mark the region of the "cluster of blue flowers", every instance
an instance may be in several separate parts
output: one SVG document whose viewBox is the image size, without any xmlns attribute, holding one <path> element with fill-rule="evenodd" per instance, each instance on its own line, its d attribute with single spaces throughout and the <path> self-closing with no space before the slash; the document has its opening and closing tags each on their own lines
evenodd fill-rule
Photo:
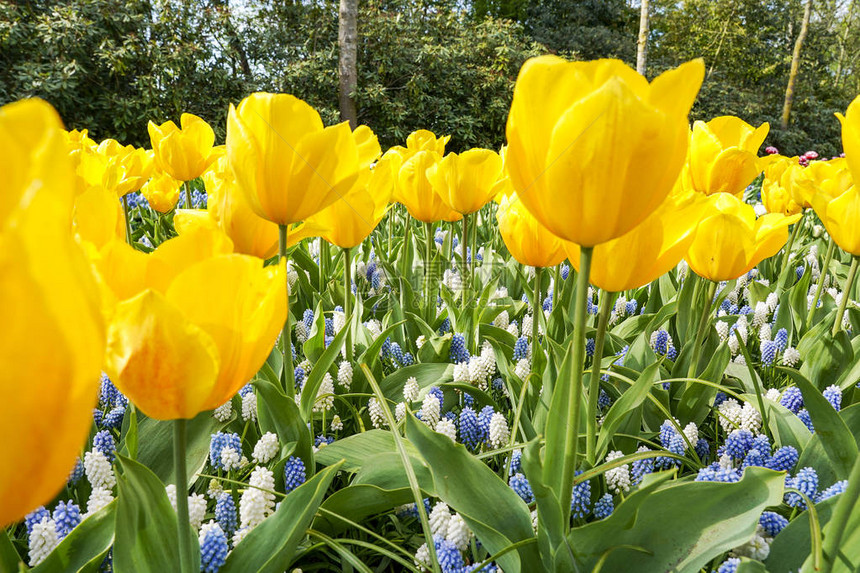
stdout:
<svg viewBox="0 0 860 573">
<path fill-rule="evenodd" d="M 470 355 L 465 343 L 465 337 L 461 334 L 454 334 L 452 338 L 450 346 L 449 357 L 452 363 L 457 363 L 468 362 L 470 358 Z"/>
<path fill-rule="evenodd" d="M 93 414 L 94 421 L 97 427 L 108 429 L 117 429 L 121 428 L 123 420 L 128 404 L 128 400 L 114 385 L 107 375 L 102 373 L 101 378 L 98 408 L 94 409 Z"/>
<path fill-rule="evenodd" d="M 305 465 L 301 458 L 294 456 L 290 456 L 287 461 L 284 468 L 284 474 L 285 492 L 289 493 L 297 488 L 305 482 L 306 478 L 306 470 Z"/>
<path fill-rule="evenodd" d="M 218 432 L 211 435 L 210 450 L 210 463 L 215 468 L 224 469 L 222 458 L 222 451 L 227 448 L 235 450 L 241 458 L 242 449 L 240 436 L 236 433 L 226 433 Z"/>
</svg>

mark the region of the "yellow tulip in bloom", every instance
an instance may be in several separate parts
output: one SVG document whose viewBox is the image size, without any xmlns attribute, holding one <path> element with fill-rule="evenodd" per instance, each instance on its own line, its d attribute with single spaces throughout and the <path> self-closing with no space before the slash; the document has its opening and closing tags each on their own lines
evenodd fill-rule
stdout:
<svg viewBox="0 0 860 573">
<path fill-rule="evenodd" d="M 503 160 L 495 151 L 484 149 L 470 149 L 460 154 L 450 153 L 428 169 L 427 177 L 434 189 L 453 210 L 465 216 L 480 210 L 498 191 L 497 185 L 503 173 Z"/>
<path fill-rule="evenodd" d="M 366 168 L 378 152 L 367 150 L 368 138 L 365 130 L 351 131 L 347 122 L 325 128 L 319 114 L 308 104 L 291 95 L 283 94 L 255 93 L 243 100 L 238 107 L 230 106 L 227 122 L 227 157 L 237 183 L 251 208 L 258 216 L 280 225 L 288 225 L 302 221 L 343 197 L 362 184 L 370 174 Z"/>
<path fill-rule="evenodd" d="M 735 116 L 724 116 L 715 118 L 708 122 L 696 121 L 693 126 L 689 152 L 689 172 L 690 184 L 695 191 L 709 195 L 722 192 L 741 196 L 746 187 L 752 182 L 761 171 L 757 153 L 769 131 L 769 124 L 765 123 L 755 128 Z"/>
<path fill-rule="evenodd" d="M 860 96 L 857 96 L 849 106 L 845 115 L 836 114 L 842 125 L 842 141 L 847 163 L 855 181 L 860 181 Z"/>
<path fill-rule="evenodd" d="M 0 233 L 0 315 L 4 327 L 0 331 L 0 432 L 4 436 L 0 444 L 0 528 L 17 520 L 39 505 L 48 503 L 65 484 L 92 426 L 92 411 L 97 401 L 100 371 L 105 345 L 105 327 L 101 312 L 98 288 L 90 266 L 72 235 L 72 214 L 75 188 L 74 173 L 60 119 L 49 103 L 33 99 L 0 107 Z"/>
<path fill-rule="evenodd" d="M 623 235 L 640 223 L 663 202 L 671 190 L 685 161 L 688 142 L 688 114 L 704 77 L 704 66 L 701 60 L 696 60 L 664 73 L 649 84 L 645 78 L 618 60 L 569 62 L 554 56 L 541 56 L 527 61 L 519 72 L 507 125 L 506 169 L 523 204 L 539 221 L 560 238 L 590 247 Z"/>
<path fill-rule="evenodd" d="M 782 213 L 786 215 L 801 213 L 805 205 L 797 180 L 801 177 L 805 168 L 800 165 L 797 159 L 776 155 L 761 159 L 764 166 L 764 177 L 761 191 L 762 201 L 769 213 Z"/>
<path fill-rule="evenodd" d="M 799 181 L 805 198 L 812 206 L 836 244 L 845 251 L 855 255 L 860 255 L 860 233 L 857 226 L 860 204 L 858 196 L 858 188 L 849 169 L 850 163 L 843 159 L 816 162 L 803 170 L 803 176 Z"/>
<path fill-rule="evenodd" d="M 533 217 L 520 201 L 515 193 L 503 197 L 497 212 L 498 227 L 506 246 L 513 257 L 519 262 L 524 265 L 536 267 L 550 267 L 561 263 L 566 257 L 562 242 Z"/>
<path fill-rule="evenodd" d="M 73 229 L 81 241 L 91 243 L 99 250 L 114 239 L 124 240 L 126 232 L 124 212 L 120 203 L 114 193 L 102 187 L 92 187 L 80 194 L 75 200 L 74 208 Z"/>
<path fill-rule="evenodd" d="M 319 230 L 319 234 L 331 244 L 344 248 L 351 248 L 360 244 L 377 226 L 385 214 L 393 192 L 398 161 L 394 156 L 386 156 L 375 165 L 366 186 L 358 189 L 308 219 L 305 223 Z"/>
<path fill-rule="evenodd" d="M 590 282 L 608 292 L 618 292 L 638 288 L 655 280 L 676 266 L 684 257 L 695 236 L 697 226 L 709 202 L 700 194 L 687 193 L 671 196 L 642 223 L 623 236 L 595 247 L 590 270 Z M 564 243 L 567 255 L 575 269 L 579 270 L 580 247 L 573 243 Z"/>
<path fill-rule="evenodd" d="M 398 155 L 405 161 L 420 151 L 432 151 L 442 156 L 445 152 L 445 148 L 451 136 L 441 136 L 437 138 L 435 134 L 431 131 L 422 129 L 412 132 L 407 138 L 405 147 L 401 146 L 395 146 L 389 149 L 388 153 L 393 153 Z"/>
<path fill-rule="evenodd" d="M 182 182 L 175 179 L 167 173 L 164 172 L 155 174 L 142 188 L 141 191 L 151 207 L 155 210 L 161 213 L 167 213 L 175 207 L 179 199 Z"/>
<path fill-rule="evenodd" d="M 190 181 L 200 176 L 218 156 L 213 151 L 215 137 L 213 129 L 202 119 L 192 114 L 184 113 L 180 119 L 181 129 L 172 121 L 168 121 L 159 126 L 150 120 L 148 128 L 157 167 L 179 181 Z"/>
<path fill-rule="evenodd" d="M 222 405 L 253 377 L 268 355 L 287 316 L 284 265 L 264 267 L 260 259 L 246 255 L 220 254 L 227 238 L 218 239 L 205 229 L 197 229 L 190 233 L 165 242 L 152 255 L 112 257 L 114 262 L 126 261 L 132 269 L 114 269 L 107 281 L 115 286 L 122 284 L 128 296 L 116 305 L 109 328 L 106 369 L 119 389 L 148 416 L 158 419 L 188 419 Z M 125 272 L 143 280 L 137 290 L 117 274 Z M 120 242 L 116 247 L 128 251 Z"/>
<path fill-rule="evenodd" d="M 442 159 L 440 155 L 434 151 L 419 151 L 403 163 L 399 170 L 397 178 L 397 192 L 395 198 L 405 206 L 412 217 L 422 222 L 431 223 L 443 220 L 451 222 L 462 220 L 462 215 L 453 210 L 431 184 L 428 178 L 428 171 Z"/>
<path fill-rule="evenodd" d="M 746 273 L 763 260 L 776 254 L 788 241 L 788 226 L 800 219 L 800 215 L 786 216 L 772 212 L 756 219 L 754 208 L 729 193 L 720 193 L 710 198 L 710 204 L 697 228 L 695 237 L 690 246 L 686 258 L 691 269 L 699 275 L 713 281 L 733 280 Z"/>
</svg>

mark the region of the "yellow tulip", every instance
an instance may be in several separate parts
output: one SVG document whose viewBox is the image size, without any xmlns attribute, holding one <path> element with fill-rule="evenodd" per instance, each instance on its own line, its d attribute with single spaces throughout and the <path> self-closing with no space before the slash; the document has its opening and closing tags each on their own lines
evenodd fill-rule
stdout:
<svg viewBox="0 0 860 573">
<path fill-rule="evenodd" d="M 846 161 L 855 181 L 860 181 L 860 95 L 851 102 L 844 116 L 838 113 L 836 114 L 842 125 L 842 140 Z"/>
<path fill-rule="evenodd" d="M 289 225 L 306 219 L 346 195 L 363 183 L 362 178 L 370 175 L 365 168 L 369 163 L 366 145 L 368 139 L 366 131 L 352 132 L 346 122 L 325 128 L 319 115 L 311 106 L 291 95 L 281 94 L 255 93 L 243 100 L 238 107 L 230 106 L 227 122 L 227 157 L 237 183 L 252 210 L 260 217 L 280 225 Z"/>
<path fill-rule="evenodd" d="M 443 220 L 451 222 L 462 219 L 462 215 L 453 210 L 434 189 L 428 178 L 428 170 L 443 158 L 434 151 L 418 151 L 403 163 L 399 170 L 397 178 L 397 193 L 395 198 L 405 206 L 412 217 L 422 222 L 431 223 Z"/>
<path fill-rule="evenodd" d="M 404 162 L 420 151 L 431 151 L 444 156 L 446 143 L 450 140 L 450 136 L 441 136 L 437 138 L 435 134 L 431 131 L 422 129 L 412 132 L 406 139 L 406 146 L 394 146 L 386 153 L 393 153 L 398 155 L 402 158 Z"/>
<path fill-rule="evenodd" d="M 823 193 L 814 194 L 811 198 L 813 208 L 835 243 L 843 250 L 855 256 L 860 256 L 860 228 L 857 224 L 860 219 L 860 188 L 855 184 L 847 191 L 832 198 Z"/>
<path fill-rule="evenodd" d="M 147 124 L 157 167 L 179 181 L 190 181 L 200 176 L 218 156 L 213 151 L 215 136 L 213 130 L 204 120 L 192 114 L 184 113 L 180 119 L 181 129 L 172 121 L 168 121 L 159 126 L 151 121 Z"/>
<path fill-rule="evenodd" d="M 78 196 L 75 200 L 73 226 L 75 232 L 81 241 L 92 243 L 98 250 L 114 239 L 124 240 L 126 232 L 124 211 L 114 192 L 101 187 L 91 187 Z"/>
<path fill-rule="evenodd" d="M 112 257 L 113 262 L 129 264 L 128 275 L 136 277 L 137 286 L 122 276 L 127 269 L 113 270 L 106 279 L 114 289 L 122 288 L 126 297 L 116 305 L 109 328 L 106 369 L 119 389 L 147 415 L 157 419 L 192 418 L 200 412 L 218 407 L 230 398 L 253 377 L 268 355 L 287 316 L 284 265 L 264 267 L 260 259 L 246 255 L 222 254 L 228 238 L 218 239 L 202 228 L 165 242 L 153 253 L 142 258 L 127 253 Z"/>
<path fill-rule="evenodd" d="M 536 267 L 550 267 L 561 263 L 566 257 L 562 242 L 545 228 L 524 206 L 515 194 L 503 196 L 496 214 L 500 233 L 511 255 L 519 262 L 524 265 Z"/>
<path fill-rule="evenodd" d="M 761 191 L 762 201 L 769 213 L 782 213 L 786 215 L 801 213 L 804 207 L 804 202 L 795 179 L 800 177 L 805 168 L 800 165 L 795 158 L 790 158 L 777 155 L 773 155 L 762 159 L 764 166 L 764 177 Z"/>
<path fill-rule="evenodd" d="M 688 142 L 688 114 L 704 76 L 704 66 L 701 60 L 692 61 L 659 76 L 649 85 L 646 79 L 620 61 L 569 62 L 554 56 L 541 56 L 527 61 L 519 72 L 507 125 L 506 169 L 523 204 L 543 224 L 558 237 L 588 247 L 619 237 L 634 228 L 661 204 L 669 193 L 684 163 Z"/>
<path fill-rule="evenodd" d="M 498 191 L 497 184 L 503 172 L 502 158 L 496 152 L 485 149 L 471 149 L 460 154 L 450 153 L 428 169 L 427 177 L 434 189 L 453 210 L 464 215 L 472 214 L 482 208 Z"/>
<path fill-rule="evenodd" d="M 179 200 L 182 182 L 174 178 L 165 172 L 155 174 L 142 188 L 141 191 L 151 207 L 155 210 L 162 213 L 167 213 L 175 207 Z"/>
<path fill-rule="evenodd" d="M 695 236 L 697 226 L 709 202 L 699 194 L 688 193 L 683 195 L 673 195 L 641 224 L 623 236 L 594 247 L 589 279 L 591 283 L 609 292 L 619 292 L 638 288 L 655 280 L 676 266 L 684 257 Z M 573 243 L 564 243 L 567 257 L 578 272 L 580 262 L 580 247 Z"/>
<path fill-rule="evenodd" d="M 757 153 L 769 130 L 769 124 L 765 123 L 755 128 L 735 116 L 724 116 L 715 118 L 708 122 L 696 121 L 693 126 L 689 152 L 689 176 L 693 190 L 708 195 L 723 192 L 741 197 L 745 189 L 761 171 Z"/>
<path fill-rule="evenodd" d="M 375 165 L 366 186 L 356 190 L 310 218 L 306 223 L 320 229 L 320 236 L 332 244 L 344 248 L 351 248 L 360 244 L 377 226 L 387 211 L 393 192 L 398 161 L 392 156 L 386 156 Z"/>
<path fill-rule="evenodd" d="M 795 183 L 805 204 L 813 206 L 812 198 L 818 194 L 825 197 L 827 201 L 833 199 L 849 190 L 855 184 L 845 158 L 837 158 L 827 161 L 818 161 L 801 170 L 799 174 L 795 179 Z"/>
<path fill-rule="evenodd" d="M 33 99 L 0 107 L 0 221 L 0 291 L 2 327 L 0 334 L 0 432 L 5 437 L 0 442 L 0 528 L 14 522 L 39 505 L 49 502 L 62 489 L 92 426 L 92 410 L 97 401 L 100 369 L 105 346 L 105 327 L 101 313 L 98 288 L 90 266 L 72 235 L 72 213 L 75 188 L 74 171 L 59 116 L 48 103 Z"/>
<path fill-rule="evenodd" d="M 697 228 L 695 237 L 690 245 L 686 258 L 691 269 L 699 275 L 713 281 L 733 280 L 746 273 L 764 259 L 776 254 L 788 241 L 788 226 L 800 219 L 800 215 L 785 216 L 781 214 L 769 213 L 757 219 L 753 208 L 733 195 L 721 192 L 711 198 L 709 207 Z"/>
</svg>

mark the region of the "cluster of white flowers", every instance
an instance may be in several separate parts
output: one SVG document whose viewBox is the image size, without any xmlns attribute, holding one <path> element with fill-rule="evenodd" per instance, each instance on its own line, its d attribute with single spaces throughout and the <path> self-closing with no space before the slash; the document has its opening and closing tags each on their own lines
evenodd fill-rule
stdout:
<svg viewBox="0 0 860 573">
<path fill-rule="evenodd" d="M 365 325 L 369 333 L 372 338 L 377 338 L 381 335 L 382 331 L 382 327 L 380 322 L 375 319 L 370 319 Z"/>
<path fill-rule="evenodd" d="M 242 398 L 242 411 L 241 413 L 243 421 L 255 421 L 257 418 L 257 397 L 255 392 L 247 392 Z"/>
<path fill-rule="evenodd" d="M 296 283 L 298 279 L 298 273 L 294 267 L 291 261 L 288 261 L 287 268 L 287 277 L 289 285 L 290 292 L 293 292 Z"/>
<path fill-rule="evenodd" d="M 234 545 L 241 541 L 248 532 L 259 524 L 273 512 L 275 504 L 275 494 L 271 493 L 274 489 L 274 473 L 264 466 L 258 466 L 252 471 L 249 482 L 249 486 L 243 493 L 240 499 L 239 515 L 240 519 L 240 529 L 234 537 Z"/>
<path fill-rule="evenodd" d="M 437 502 L 430 512 L 428 518 L 431 531 L 434 537 L 438 536 L 445 539 L 454 545 L 461 551 L 465 551 L 474 535 L 460 514 L 450 512 L 448 505 L 443 502 Z M 426 544 L 416 552 L 416 561 L 429 565 Z"/>
<path fill-rule="evenodd" d="M 343 430 L 343 423 L 339 415 L 335 414 L 332 419 L 330 426 L 331 431 L 335 432 Z"/>
<path fill-rule="evenodd" d="M 346 323 L 346 318 L 344 312 L 335 310 L 332 314 L 332 319 L 333 329 L 335 334 L 339 333 L 342 330 Z"/>
<path fill-rule="evenodd" d="M 220 460 L 224 470 L 229 471 L 235 469 L 239 469 L 244 465 L 243 462 L 244 458 L 242 457 L 240 452 L 233 448 L 229 447 L 224 447 L 220 453 Z"/>
<path fill-rule="evenodd" d="M 616 300 L 614 307 L 609 319 L 609 323 L 610 325 L 618 323 L 619 321 L 627 315 L 627 298 L 623 295 L 619 295 Z"/>
<path fill-rule="evenodd" d="M 271 432 L 267 432 L 261 436 L 261 437 L 256 444 L 253 451 L 252 457 L 255 462 L 261 464 L 265 464 L 272 460 L 277 454 L 279 450 L 279 444 L 277 436 Z"/>
<path fill-rule="evenodd" d="M 785 366 L 792 367 L 796 366 L 800 361 L 801 357 L 799 351 L 795 347 L 789 346 L 784 350 L 782 357 L 782 361 Z"/>
<path fill-rule="evenodd" d="M 463 283 L 459 273 L 455 270 L 450 269 L 446 269 L 443 274 L 442 283 L 445 286 L 453 292 L 457 293 L 462 290 Z"/>
<path fill-rule="evenodd" d="M 514 370 L 515 375 L 521 379 L 525 380 L 531 371 L 531 366 L 529 358 L 524 358 L 517 361 Z"/>
<path fill-rule="evenodd" d="M 457 432 L 455 424 L 452 421 L 445 418 L 441 418 L 436 424 L 435 429 L 436 432 L 446 436 L 456 443 L 457 437 Z"/>
<path fill-rule="evenodd" d="M 87 503 L 87 516 L 97 512 L 112 502 L 114 498 L 110 489 L 97 486 L 94 485 Z"/>
<path fill-rule="evenodd" d="M 773 538 L 769 536 L 762 526 L 758 524 L 755 532 L 750 540 L 744 544 L 732 550 L 732 554 L 738 557 L 746 557 L 760 561 L 764 561 L 769 556 L 770 548 Z"/>
<path fill-rule="evenodd" d="M 295 335 L 297 340 L 300 344 L 304 344 L 308 340 L 309 334 L 307 327 L 303 321 L 300 320 L 296 322 L 295 329 Z"/>
<path fill-rule="evenodd" d="M 202 494 L 193 493 L 188 498 L 188 502 L 189 522 L 195 530 L 199 530 L 205 517 L 207 506 L 206 497 Z"/>
<path fill-rule="evenodd" d="M 34 567 L 43 561 L 54 549 L 59 544 L 59 540 L 55 521 L 45 516 L 41 522 L 34 524 L 29 535 L 29 563 L 31 567 Z"/>
<path fill-rule="evenodd" d="M 428 393 L 423 400 L 420 411 L 421 419 L 429 428 L 434 429 L 440 418 L 441 410 L 441 404 L 439 400 L 435 395 Z"/>
<path fill-rule="evenodd" d="M 99 487 L 110 491 L 116 484 L 116 478 L 110 462 L 101 451 L 94 449 L 85 453 L 83 462 L 86 476 L 91 485 L 95 488 Z"/>
<path fill-rule="evenodd" d="M 324 376 L 317 393 L 312 410 L 315 412 L 321 412 L 330 410 L 334 404 L 334 392 L 335 392 L 333 379 L 330 373 L 326 372 Z"/>
<path fill-rule="evenodd" d="M 494 412 L 490 420 L 489 429 L 489 445 L 494 448 L 500 448 L 504 446 L 508 443 L 510 436 L 510 432 L 506 418 L 501 412 Z"/>
<path fill-rule="evenodd" d="M 781 396 L 779 389 L 771 388 L 767 390 L 764 396 L 767 399 L 773 401 L 771 402 L 779 403 Z"/>
<path fill-rule="evenodd" d="M 764 324 L 768 322 L 770 313 L 769 308 L 766 302 L 760 301 L 756 304 L 754 311 L 752 324 L 756 329 L 760 328 Z"/>
<path fill-rule="evenodd" d="M 337 378 L 339 385 L 349 391 L 353 377 L 353 365 L 348 361 L 344 360 L 339 363 Z"/>
<path fill-rule="evenodd" d="M 771 341 L 772 339 L 772 330 L 769 323 L 763 323 L 759 328 L 758 334 L 760 342 Z"/>
<path fill-rule="evenodd" d="M 507 310 L 503 310 L 502 312 L 497 315 L 493 321 L 493 325 L 498 328 L 503 329 L 507 329 L 510 323 L 510 319 L 509 314 Z"/>
<path fill-rule="evenodd" d="M 416 347 L 420 350 L 426 342 L 426 336 L 422 334 L 423 335 L 419 335 L 415 341 Z"/>
<path fill-rule="evenodd" d="M 227 422 L 233 414 L 232 399 L 226 402 L 214 410 L 213 411 L 213 417 L 220 422 Z"/>
<path fill-rule="evenodd" d="M 725 432 L 729 433 L 735 429 L 741 429 L 748 430 L 754 434 L 758 433 L 761 427 L 761 415 L 752 404 L 747 402 L 742 407 L 734 398 L 728 398 L 718 406 L 719 422 Z"/>
<path fill-rule="evenodd" d="M 509 333 L 516 338 L 520 337 L 520 333 L 519 328 L 516 322 L 511 322 L 507 327 L 506 329 L 508 333 Z"/>
<path fill-rule="evenodd" d="M 690 422 L 683 428 L 683 433 L 691 445 L 695 447 L 699 439 L 699 435 L 697 426 L 694 422 Z"/>
<path fill-rule="evenodd" d="M 384 412 L 382 407 L 375 397 L 371 397 L 368 402 L 368 413 L 370 417 L 372 425 L 376 428 L 381 428 L 386 425 Z"/>
<path fill-rule="evenodd" d="M 207 491 L 207 496 L 213 500 L 217 500 L 220 495 L 225 491 L 221 483 L 216 479 L 212 478 L 209 483 Z"/>
<path fill-rule="evenodd" d="M 404 400 L 408 402 L 413 402 L 418 400 L 420 388 L 416 378 L 414 376 L 408 378 L 404 386 L 403 391 Z"/>
<path fill-rule="evenodd" d="M 611 469 L 605 472 L 605 476 L 607 488 L 616 494 L 629 491 L 631 483 L 629 465 L 625 464 L 616 468 Z M 624 454 L 620 451 L 616 450 L 608 453 L 606 457 L 606 462 L 610 462 L 616 459 L 621 458 Z"/>
<path fill-rule="evenodd" d="M 533 317 L 531 314 L 527 314 L 523 317 L 522 326 L 522 334 L 530 339 L 532 337 L 533 327 Z"/>
<path fill-rule="evenodd" d="M 395 408 L 395 418 L 397 422 L 401 422 L 406 416 L 407 406 L 405 402 L 399 402 Z"/>
</svg>

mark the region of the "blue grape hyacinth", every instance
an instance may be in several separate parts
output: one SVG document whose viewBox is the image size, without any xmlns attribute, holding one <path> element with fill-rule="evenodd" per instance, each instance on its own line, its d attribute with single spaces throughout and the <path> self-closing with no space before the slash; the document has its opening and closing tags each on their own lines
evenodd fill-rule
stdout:
<svg viewBox="0 0 860 573">
<path fill-rule="evenodd" d="M 304 483 L 306 479 L 306 472 L 305 465 L 301 458 L 294 456 L 290 456 L 287 461 L 284 468 L 284 473 L 285 491 L 288 493 L 294 490 Z"/>
</svg>

